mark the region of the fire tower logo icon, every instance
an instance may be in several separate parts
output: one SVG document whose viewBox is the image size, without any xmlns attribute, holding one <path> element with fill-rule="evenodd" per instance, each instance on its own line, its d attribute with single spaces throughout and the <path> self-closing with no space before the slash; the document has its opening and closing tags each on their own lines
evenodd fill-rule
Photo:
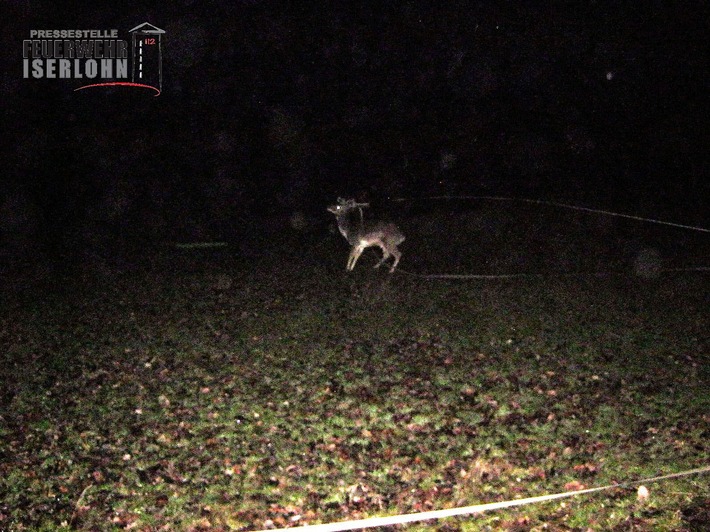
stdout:
<svg viewBox="0 0 710 532">
<path fill-rule="evenodd" d="M 74 91 L 96 87 L 120 86 L 152 89 L 157 97 L 162 91 L 162 39 L 165 31 L 147 22 L 145 22 L 128 31 L 131 35 L 131 47 L 130 52 L 132 67 L 129 80 L 128 57 L 129 53 L 127 40 L 118 39 L 118 30 L 30 30 L 30 39 L 23 41 L 23 77 L 38 79 L 86 79 L 98 81 L 75 88 Z"/>
<path fill-rule="evenodd" d="M 132 82 L 142 83 L 158 88 L 159 92 L 162 91 L 162 49 L 161 38 L 165 31 L 146 22 L 128 31 L 132 34 L 132 47 L 133 59 Z"/>
</svg>

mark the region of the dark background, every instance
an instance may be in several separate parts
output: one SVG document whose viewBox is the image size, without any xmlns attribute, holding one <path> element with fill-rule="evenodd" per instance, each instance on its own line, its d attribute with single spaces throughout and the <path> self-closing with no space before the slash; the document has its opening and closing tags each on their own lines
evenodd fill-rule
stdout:
<svg viewBox="0 0 710 532">
<path fill-rule="evenodd" d="M 693 224 L 707 224 L 708 172 L 708 74 L 706 64 L 709 13 L 706 2 L 395 2 L 385 7 L 375 2 L 326 2 L 194 1 L 125 4 L 18 0 L 2 3 L 2 129 L 0 205 L 2 261 L 67 260 L 76 249 L 105 245 L 143 245 L 147 242 L 239 240 L 259 232 L 305 230 L 320 235 L 329 219 L 324 207 L 340 195 L 373 200 L 388 208 L 391 198 L 470 194 L 503 195 L 560 200 Z M 155 99 L 148 91 L 120 88 L 74 91 L 77 81 L 22 79 L 22 43 L 32 29 L 119 29 L 119 39 L 145 20 L 163 29 L 163 94 Z"/>
</svg>

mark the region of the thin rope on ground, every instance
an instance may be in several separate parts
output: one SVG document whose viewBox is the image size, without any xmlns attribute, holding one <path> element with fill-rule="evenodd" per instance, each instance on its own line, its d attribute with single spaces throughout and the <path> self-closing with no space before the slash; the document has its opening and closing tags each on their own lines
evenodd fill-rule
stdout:
<svg viewBox="0 0 710 532">
<path fill-rule="evenodd" d="M 275 529 L 270 530 L 304 530 L 312 532 L 337 532 L 349 530 L 386 526 L 481 513 L 492 510 L 520 506 L 598 492 L 618 488 L 622 488 L 665 480 L 710 472 L 710 465 L 700 468 L 676 473 L 599 487 L 520 499 L 455 508 L 382 517 L 377 517 L 332 523 Z"/>
<path fill-rule="evenodd" d="M 710 233 L 710 229 L 660 220 L 573 205 L 550 201 L 524 198 L 515 198 L 495 196 L 459 196 L 443 195 L 418 198 L 394 198 L 392 202 L 420 201 L 431 200 L 461 200 L 465 199 L 518 202 L 559 207 L 580 211 L 607 215 L 670 226 L 680 228 Z M 427 279 L 473 280 L 478 279 L 505 279 L 545 277 L 580 276 L 603 276 L 626 275 L 629 272 L 560 272 L 547 274 L 537 273 L 493 274 L 489 275 L 479 274 L 421 274 L 408 271 L 400 268 L 398 271 L 407 275 Z M 698 266 L 700 267 L 670 268 L 659 269 L 657 273 L 668 272 L 701 272 L 710 271 L 710 267 Z"/>
<path fill-rule="evenodd" d="M 498 201 L 509 201 L 552 206 L 570 209 L 579 211 L 595 213 L 635 220 L 702 232 L 710 233 L 710 229 L 702 227 L 637 216 L 599 209 L 595 209 L 557 202 L 524 198 L 516 198 L 493 196 L 445 196 L 435 196 L 420 198 L 396 198 L 391 201 L 397 202 L 431 200 L 457 200 L 468 199 Z"/>
<path fill-rule="evenodd" d="M 621 276 L 628 275 L 629 272 L 614 271 L 600 272 L 564 272 L 542 273 L 491 274 L 421 274 L 398 268 L 396 271 L 410 276 L 427 279 L 441 279 L 462 280 L 469 279 L 473 280 L 478 279 L 486 279 L 490 280 L 501 279 L 527 278 L 542 277 L 580 277 L 587 276 L 592 277 Z M 706 272 L 710 271 L 710 267 L 688 267 L 684 268 L 664 268 L 657 270 L 657 273 L 671 272 L 675 273 L 682 272 Z"/>
</svg>

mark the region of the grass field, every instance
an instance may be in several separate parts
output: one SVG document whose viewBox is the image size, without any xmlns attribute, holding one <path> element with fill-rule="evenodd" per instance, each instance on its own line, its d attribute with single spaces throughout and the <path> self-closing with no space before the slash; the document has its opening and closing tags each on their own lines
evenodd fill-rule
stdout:
<svg viewBox="0 0 710 532">
<path fill-rule="evenodd" d="M 249 530 L 454 507 L 604 485 L 701 467 L 710 464 L 709 274 L 701 272 L 645 274 L 633 265 L 640 252 L 628 242 L 647 241 L 657 229 L 614 240 L 605 225 L 564 232 L 570 220 L 542 221 L 524 234 L 500 215 L 476 244 L 425 242 L 438 226 L 431 220 L 410 221 L 401 268 L 421 271 L 491 273 L 543 271 L 549 276 L 495 281 L 435 281 L 370 269 L 375 259 L 365 254 L 352 274 L 343 271 L 348 249 L 338 235 L 284 239 L 250 260 L 235 250 L 163 251 L 151 264 L 98 275 L 82 264 L 69 273 L 30 280 L 17 276 L 4 278 L 0 336 L 0 530 Z M 647 485 L 651 497 L 640 502 L 633 488 L 407 527 L 412 530 L 703 530 L 710 519 L 710 483 L 706 474 Z M 655 248 L 667 265 L 697 264 L 708 251 L 706 237 L 685 237 L 682 246 L 671 234 Z M 481 228 L 481 217 L 458 216 L 446 223 L 466 223 L 472 240 Z M 563 277 L 557 271 L 619 270 L 620 275 Z"/>
</svg>

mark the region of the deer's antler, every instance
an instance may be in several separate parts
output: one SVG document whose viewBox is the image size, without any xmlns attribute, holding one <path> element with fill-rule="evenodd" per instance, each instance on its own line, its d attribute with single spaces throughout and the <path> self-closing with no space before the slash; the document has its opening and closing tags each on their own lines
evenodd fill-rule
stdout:
<svg viewBox="0 0 710 532">
<path fill-rule="evenodd" d="M 345 207 L 354 208 L 358 208 L 369 207 L 370 203 L 359 203 L 354 200 L 356 199 L 345 199 L 339 196 L 337 199 L 339 205 Z"/>
</svg>

